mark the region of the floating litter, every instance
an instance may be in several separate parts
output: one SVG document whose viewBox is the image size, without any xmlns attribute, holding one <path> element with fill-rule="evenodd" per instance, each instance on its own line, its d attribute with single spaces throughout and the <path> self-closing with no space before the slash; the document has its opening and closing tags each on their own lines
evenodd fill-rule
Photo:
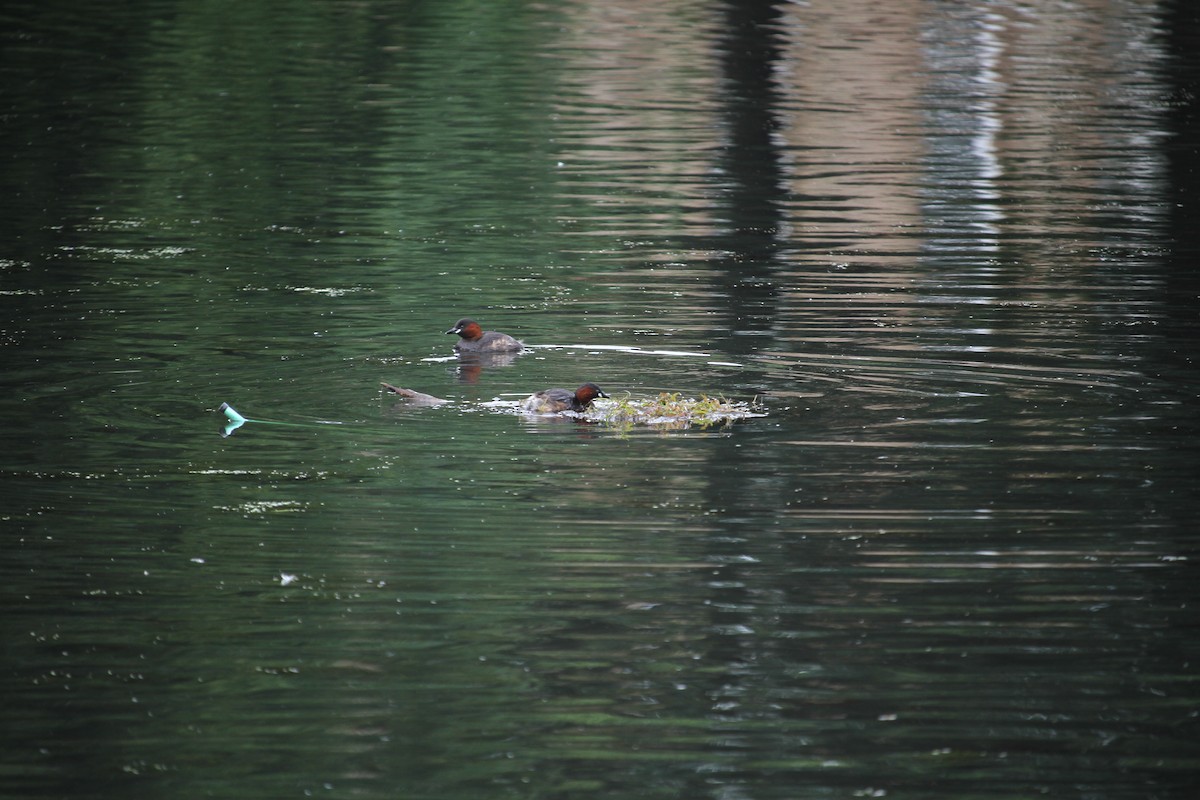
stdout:
<svg viewBox="0 0 1200 800">
<path fill-rule="evenodd" d="M 230 421 L 238 423 L 239 425 L 244 423 L 248 420 L 240 414 L 231 406 L 227 403 L 223 402 L 219 409 Z"/>
<path fill-rule="evenodd" d="M 249 422 L 260 424 L 297 427 L 305 427 L 314 428 L 320 425 L 340 425 L 345 423 L 340 421 L 320 420 L 309 423 L 303 423 L 276 421 L 246 418 L 225 401 L 217 409 L 226 417 L 227 421 L 220 432 L 223 437 L 227 437 L 240 427 Z"/>
<path fill-rule="evenodd" d="M 223 402 L 218 410 L 224 414 L 228 421 L 222 428 L 221 433 L 222 437 L 228 437 L 236 430 L 248 421 L 231 406 L 227 402 Z"/>
</svg>

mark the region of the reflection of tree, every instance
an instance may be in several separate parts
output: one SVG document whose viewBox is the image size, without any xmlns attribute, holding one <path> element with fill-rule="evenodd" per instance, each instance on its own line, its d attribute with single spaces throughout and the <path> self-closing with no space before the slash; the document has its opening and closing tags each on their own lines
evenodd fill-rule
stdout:
<svg viewBox="0 0 1200 800">
<path fill-rule="evenodd" d="M 731 351 L 744 355 L 754 352 L 762 343 L 750 334 L 769 332 L 778 325 L 779 273 L 778 251 L 784 242 L 784 204 L 787 195 L 778 133 L 779 87 L 776 83 L 781 52 L 778 37 L 782 11 L 773 0 L 725 3 L 726 24 L 720 47 L 725 105 L 722 117 L 729 139 L 716 160 L 727 182 L 720 199 L 721 215 L 730 222 L 702 248 L 722 254 L 713 262 L 726 303 L 722 311 L 729 336 L 725 341 Z M 703 644 L 705 663 L 720 666 L 706 682 L 705 693 L 712 704 L 706 713 L 715 723 L 760 724 L 775 715 L 768 697 L 777 693 L 786 674 L 778 669 L 777 641 L 769 635 L 770 622 L 758 611 L 766 604 L 772 606 L 789 587 L 766 578 L 784 573 L 763 571 L 760 564 L 747 564 L 748 552 L 785 556 L 773 532 L 754 524 L 786 503 L 788 478 L 763 472 L 759 465 L 772 462 L 756 443 L 730 439 L 715 442 L 706 469 L 710 481 L 705 493 L 719 513 L 714 521 L 720 533 L 708 537 L 714 570 L 708 581 L 709 634 Z M 737 752 L 747 756 L 756 752 L 753 736 L 742 736 L 742 746 L 725 752 L 720 767 L 735 774 L 743 768 Z M 702 792 L 702 785 L 695 785 L 689 795 Z"/>
<path fill-rule="evenodd" d="M 729 134 L 728 145 L 719 151 L 718 163 L 728 180 L 718 204 L 730 225 L 706 248 L 728 254 L 717 261 L 723 291 L 727 296 L 727 330 L 739 334 L 767 331 L 774 327 L 778 293 L 775 255 L 782 242 L 784 202 L 787 195 L 778 135 L 779 92 L 776 77 L 780 51 L 777 32 L 783 16 L 778 4 L 769 0 L 730 2 L 726 5 L 726 29 L 719 46 L 725 81 L 721 96 L 725 101 L 722 117 Z M 728 340 L 728 346 L 740 354 L 751 351 L 756 340 L 741 334 Z"/>
<path fill-rule="evenodd" d="M 1200 61 L 1195 57 L 1200 50 L 1200 5 L 1178 2 L 1169 5 L 1169 18 L 1161 28 L 1169 33 L 1168 41 L 1176 66 L 1171 75 L 1174 79 L 1168 120 L 1171 136 L 1166 147 L 1171 181 L 1167 206 L 1170 210 L 1170 240 L 1174 243 L 1167 283 L 1163 292 L 1168 315 L 1168 332 L 1179 345 L 1166 348 L 1168 356 L 1188 374 L 1194 372 L 1198 314 L 1195 299 L 1200 296 L 1200 270 L 1196 269 L 1197 255 L 1200 251 L 1200 160 Z"/>
</svg>

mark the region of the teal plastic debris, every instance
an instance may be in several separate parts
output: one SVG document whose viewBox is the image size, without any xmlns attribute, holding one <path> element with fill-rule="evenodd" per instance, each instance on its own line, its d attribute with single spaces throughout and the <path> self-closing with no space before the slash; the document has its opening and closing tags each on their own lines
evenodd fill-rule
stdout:
<svg viewBox="0 0 1200 800">
<path fill-rule="evenodd" d="M 221 432 L 223 437 L 228 437 L 238 428 L 245 424 L 248 420 L 239 413 L 231 406 L 227 402 L 223 402 L 218 410 L 223 413 L 228 421 L 223 427 Z"/>
<path fill-rule="evenodd" d="M 225 401 L 217 408 L 225 417 L 227 421 L 221 431 L 222 437 L 227 437 L 244 424 L 249 422 L 261 425 L 270 425 L 309 428 L 315 428 L 330 425 L 341 425 L 345 423 L 335 421 L 321 420 L 309 423 L 301 422 L 290 422 L 247 418 L 242 415 Z"/>
</svg>

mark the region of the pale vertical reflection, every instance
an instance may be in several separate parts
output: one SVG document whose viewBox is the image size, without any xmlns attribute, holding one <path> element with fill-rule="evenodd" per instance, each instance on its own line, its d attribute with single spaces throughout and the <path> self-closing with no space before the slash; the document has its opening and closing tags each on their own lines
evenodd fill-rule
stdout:
<svg viewBox="0 0 1200 800">
<path fill-rule="evenodd" d="M 974 13 L 929 15 L 923 39 L 929 77 L 927 104 L 929 153 L 923 175 L 925 203 L 925 229 L 931 234 L 923 240 L 926 250 L 958 252 L 965 250 L 989 257 L 998 249 L 1003 215 L 997 181 L 1004 175 L 999 153 L 998 140 L 1004 127 L 999 107 L 1006 87 L 999 68 L 1005 46 L 1003 16 L 981 11 Z"/>
<path fill-rule="evenodd" d="M 789 260 L 827 263 L 850 256 L 875 262 L 912 252 L 912 229 L 919 217 L 918 174 L 924 155 L 920 99 L 923 87 L 919 26 L 923 2 L 880 3 L 875 0 L 818 0 L 788 7 L 781 38 L 782 62 L 779 76 L 781 139 L 792 199 L 787 213 L 788 235 L 799 249 Z"/>
<path fill-rule="evenodd" d="M 990 137 L 992 150 L 985 163 L 974 150 L 964 151 L 963 174 L 994 175 L 1005 212 L 998 232 L 1008 241 L 1020 240 L 1025 258 L 1037 258 L 1065 247 L 1088 249 L 1105 244 L 1107 229 L 1129 230 L 1124 222 L 1131 215 L 1148 221 L 1160 218 L 1163 170 L 1158 149 L 1151 143 L 1163 131 L 1159 102 L 1164 90 L 1158 75 L 1164 57 L 1158 40 L 1161 34 L 1154 4 L 1135 0 L 1083 0 L 1073 3 L 1046 2 L 994 4 L 987 11 L 966 9 L 955 3 L 934 3 L 925 29 L 930 72 L 929 107 L 945 115 L 958 94 L 968 93 L 974 106 L 959 119 L 972 126 L 973 141 L 982 125 L 999 126 L 1003 135 Z M 927 133 L 936 142 L 954 134 L 935 113 Z M 971 199 L 977 222 L 992 212 L 987 195 Z M 965 86 L 953 76 L 955 61 L 976 80 L 974 86 Z M 925 177 L 927 186 L 934 187 L 946 176 L 936 167 Z M 1118 226 L 1103 223 L 1105 216 L 1124 221 Z M 1104 197 L 1101 207 L 1086 199 Z"/>
<path fill-rule="evenodd" d="M 1054 248 L 1062 235 L 1097 244 L 1097 216 L 1114 213 L 1157 221 L 1163 173 L 1155 137 L 1161 136 L 1161 32 L 1153 4 L 1134 0 L 1014 3 L 900 2 L 885 5 L 867 0 L 817 0 L 788 6 L 781 33 L 780 140 L 790 178 L 789 235 L 798 248 L 788 260 L 827 262 L 849 255 L 859 265 L 885 264 L 929 246 L 993 254 L 1002 238 Z M 1089 215 L 1065 198 L 1107 195 L 1112 205 Z"/>
<path fill-rule="evenodd" d="M 558 8 L 562 24 L 551 57 L 560 61 L 560 90 L 555 103 L 559 129 L 557 154 L 564 179 L 560 193 L 570 207 L 582 200 L 590 208 L 586 221 L 563 219 L 567 226 L 582 225 L 578 232 L 625 236 L 660 235 L 665 231 L 682 231 L 707 236 L 716 230 L 713 205 L 713 155 L 722 144 L 718 118 L 720 75 L 713 40 L 718 24 L 714 4 L 680 0 L 647 3 L 641 0 L 569 3 Z"/>
</svg>

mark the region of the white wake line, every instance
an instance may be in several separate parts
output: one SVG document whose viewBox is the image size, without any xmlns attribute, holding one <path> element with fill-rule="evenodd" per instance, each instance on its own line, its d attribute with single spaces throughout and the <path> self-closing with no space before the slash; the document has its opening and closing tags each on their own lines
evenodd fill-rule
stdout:
<svg viewBox="0 0 1200 800">
<path fill-rule="evenodd" d="M 668 350 L 651 350 L 630 346 L 587 344 L 551 344 L 525 345 L 525 351 L 558 349 L 565 350 L 610 351 L 638 355 L 698 358 L 712 358 L 712 353 Z M 455 361 L 459 359 L 459 355 L 440 357 L 424 357 L 421 361 L 438 363 Z M 732 362 L 711 360 L 706 362 L 710 365 L 742 368 L 743 364 Z M 480 353 L 484 356 L 495 355 L 516 356 L 520 353 L 506 353 L 500 354 Z"/>
<path fill-rule="evenodd" d="M 710 353 L 666 350 L 647 350 L 634 346 L 583 344 L 546 344 L 527 346 L 529 349 L 575 349 L 615 351 L 636 354 L 693 357 L 711 357 Z"/>
<path fill-rule="evenodd" d="M 528 349 L 576 349 L 598 351 L 613 351 L 639 355 L 711 358 L 712 354 L 703 352 L 680 351 L 670 350 L 649 350 L 638 347 L 615 345 L 577 344 L 561 345 L 553 344 L 527 346 Z M 735 362 L 710 361 L 707 364 L 737 367 L 743 366 Z"/>
</svg>

